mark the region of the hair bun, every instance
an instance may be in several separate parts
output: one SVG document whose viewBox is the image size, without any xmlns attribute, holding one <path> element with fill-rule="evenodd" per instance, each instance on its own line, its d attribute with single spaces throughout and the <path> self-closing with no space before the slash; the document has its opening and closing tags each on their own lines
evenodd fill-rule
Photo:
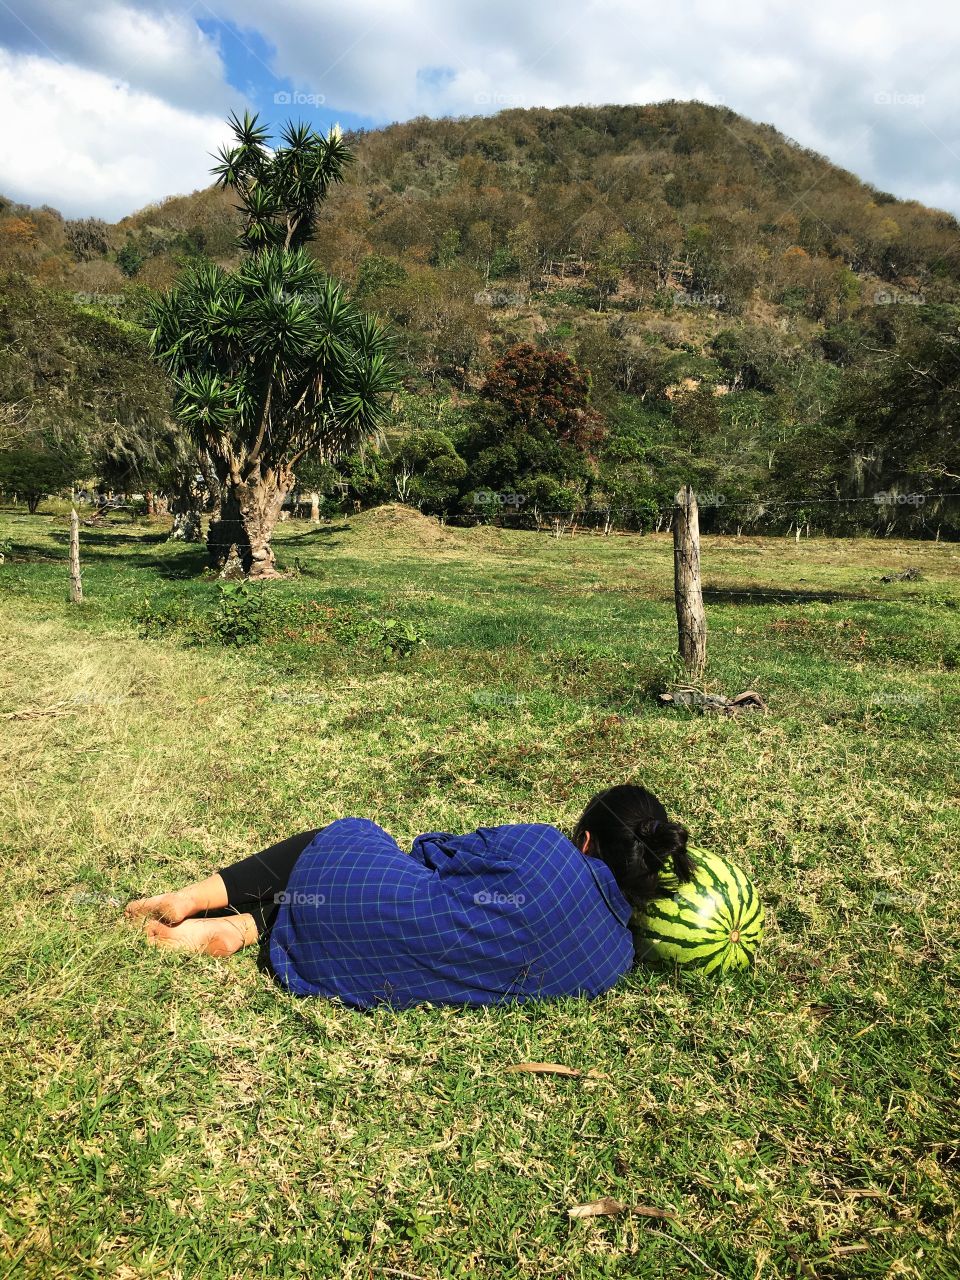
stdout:
<svg viewBox="0 0 960 1280">
<path fill-rule="evenodd" d="M 636 823 L 633 830 L 637 843 L 637 861 L 644 867 L 643 885 L 636 884 L 643 896 L 652 897 L 662 891 L 659 880 L 660 873 L 669 869 L 681 883 L 692 878 L 693 862 L 687 850 L 688 833 L 686 827 L 668 820 L 648 819 Z"/>
</svg>

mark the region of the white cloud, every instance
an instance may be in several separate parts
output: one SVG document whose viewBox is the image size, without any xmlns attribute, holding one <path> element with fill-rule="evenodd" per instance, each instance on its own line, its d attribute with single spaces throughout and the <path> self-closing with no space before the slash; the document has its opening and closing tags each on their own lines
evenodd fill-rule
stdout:
<svg viewBox="0 0 960 1280">
<path fill-rule="evenodd" d="M 0 49 L 0 114 L 7 124 L 0 136 L 0 170 L 5 194 L 32 204 L 49 203 L 71 217 L 94 213 L 113 220 L 164 196 L 209 184 L 210 154 L 225 139 L 227 131 L 220 116 L 190 113 L 98 73 L 32 55 L 12 55 Z"/>
<path fill-rule="evenodd" d="M 0 45 L 27 50 L 116 78 L 190 111 L 220 111 L 224 90 L 224 68 L 218 43 L 198 27 L 196 19 L 210 14 L 203 2 L 173 9 L 149 0 L 86 0 L 81 10 L 74 0 L 32 0 L 28 8 L 15 0 L 16 8 L 0 5 Z"/>
<path fill-rule="evenodd" d="M 389 120 L 424 114 L 471 114 L 500 106 L 652 101 L 667 97 L 694 98 L 725 104 L 753 119 L 768 122 L 881 187 L 906 197 L 935 192 L 954 210 L 960 211 L 959 141 L 955 60 L 960 38 L 960 7 L 951 0 L 805 0 L 680 0 L 668 6 L 657 0 L 459 0 L 354 0 L 348 7 L 305 0 L 278 0 L 265 9 L 257 0 L 221 0 L 220 13 L 260 29 L 277 50 L 276 67 L 304 90 L 322 93 L 336 107 Z M 417 76 L 424 67 L 449 67 L 449 77 Z"/>
<path fill-rule="evenodd" d="M 223 100 L 223 68 L 218 47 L 196 24 L 191 17 L 167 14 L 153 15 L 116 3 L 89 10 L 82 26 L 92 50 L 97 50 L 97 67 L 118 76 L 142 89 L 150 89 L 166 99 L 195 110 L 215 107 Z"/>
<path fill-rule="evenodd" d="M 484 0 L 270 0 L 218 0 L 215 9 L 202 0 L 185 10 L 171 9 L 169 0 L 89 0 L 79 16 L 74 0 L 34 0 L 27 18 L 36 36 L 74 67 L 98 70 L 180 109 L 181 133 L 211 112 L 224 118 L 239 96 L 225 83 L 221 49 L 195 26 L 195 19 L 215 18 L 260 35 L 277 50 L 259 88 L 270 95 L 286 81 L 302 92 L 321 95 L 329 108 L 385 121 L 423 114 L 477 114 L 508 106 L 657 101 L 670 96 L 722 103 L 753 119 L 770 123 L 880 187 L 904 197 L 933 199 L 960 213 L 960 116 L 954 64 L 960 40 L 960 5 L 948 0 L 804 0 L 673 0 Z M 26 175 L 56 192 L 61 176 L 29 153 L 40 131 L 28 122 L 23 157 L 4 171 L 27 190 Z M 183 187 L 184 161 L 196 162 L 201 181 L 204 158 L 183 154 L 169 168 L 167 189 Z M 129 209 L 141 198 L 117 171 L 116 204 Z M 135 155 L 132 131 L 116 117 L 105 129 Z M 0 5 L 0 43 L 13 30 Z M 73 130 L 75 146 L 95 145 L 94 130 L 79 140 Z"/>
</svg>

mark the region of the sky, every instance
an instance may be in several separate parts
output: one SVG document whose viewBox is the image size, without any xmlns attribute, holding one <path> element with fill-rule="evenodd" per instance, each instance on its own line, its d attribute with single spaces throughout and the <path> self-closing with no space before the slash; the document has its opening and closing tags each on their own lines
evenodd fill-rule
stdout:
<svg viewBox="0 0 960 1280">
<path fill-rule="evenodd" d="M 960 4 L 955 0 L 789 0 L 414 0 L 224 0 L 175 3 L 145 0 L 0 0 L 0 111 L 7 124 L 0 137 L 0 192 L 24 203 L 53 205 L 69 217 L 94 216 L 115 220 L 151 202 L 208 185 L 212 151 L 228 139 L 227 114 L 253 110 L 271 125 L 298 118 L 316 126 L 371 127 L 419 116 L 489 114 L 508 107 L 655 102 L 673 98 L 720 104 L 778 129 L 885 191 L 960 214 Z"/>
</svg>

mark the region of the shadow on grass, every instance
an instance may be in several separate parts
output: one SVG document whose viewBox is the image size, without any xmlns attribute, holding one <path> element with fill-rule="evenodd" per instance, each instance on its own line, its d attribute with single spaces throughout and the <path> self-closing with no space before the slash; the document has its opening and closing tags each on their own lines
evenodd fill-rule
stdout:
<svg viewBox="0 0 960 1280">
<path fill-rule="evenodd" d="M 168 542 L 166 534 L 151 534 L 138 535 L 83 532 L 81 536 L 81 566 L 111 567 L 119 571 L 126 570 L 149 571 L 161 578 L 180 580 L 199 576 L 207 567 L 208 561 L 205 543 L 189 544 L 171 542 L 169 555 L 147 554 L 147 548 L 156 548 Z M 42 550 L 34 543 L 9 541 L 7 554 L 7 563 L 30 564 L 64 564 L 68 561 L 69 534 L 58 531 L 50 535 L 52 541 L 64 548 L 62 553 Z M 144 553 L 138 554 L 136 544 L 142 544 Z"/>
<path fill-rule="evenodd" d="M 136 559 L 137 566 L 151 569 L 158 577 L 170 580 L 181 580 L 200 577 L 209 566 L 208 555 L 204 544 L 181 544 L 175 558 L 145 557 Z"/>
<path fill-rule="evenodd" d="M 312 526 L 296 534 L 283 537 L 283 541 L 288 542 L 307 540 L 319 536 L 329 536 L 336 533 L 349 532 L 350 524 L 346 521 L 340 524 L 336 524 Z"/>
<path fill-rule="evenodd" d="M 97 531 L 81 528 L 80 533 L 81 546 L 104 546 L 130 544 L 157 545 L 169 541 L 169 534 L 165 531 L 133 534 L 124 532 L 106 530 Z M 50 534 L 51 539 L 65 545 L 69 544 L 70 531 L 58 530 Z"/>
<path fill-rule="evenodd" d="M 855 591 L 761 588 L 703 587 L 704 603 L 744 605 L 824 603 L 828 604 L 846 601 L 872 601 L 881 598 L 874 593 Z"/>
</svg>

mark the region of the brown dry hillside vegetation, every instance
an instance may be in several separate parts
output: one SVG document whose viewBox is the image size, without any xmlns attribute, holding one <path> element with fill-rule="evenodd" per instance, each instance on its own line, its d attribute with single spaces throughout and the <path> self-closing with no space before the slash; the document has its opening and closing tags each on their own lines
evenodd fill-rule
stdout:
<svg viewBox="0 0 960 1280">
<path fill-rule="evenodd" d="M 657 291 L 673 290 L 685 309 L 672 322 L 686 329 L 697 304 L 776 328 L 786 314 L 797 314 L 815 325 L 839 321 L 865 301 L 954 300 L 958 292 L 957 223 L 952 216 L 878 191 L 772 129 L 715 106 L 674 102 L 655 105 L 516 110 L 470 119 L 418 120 L 349 136 L 358 158 L 344 186 L 332 192 L 314 250 L 324 265 L 407 315 L 414 329 L 453 327 L 447 311 L 458 300 L 477 312 L 463 342 L 501 327 L 500 312 L 525 314 L 527 331 L 537 330 L 535 298 L 580 291 L 583 306 L 601 310 L 619 302 L 639 311 L 658 306 Z M 54 211 L 5 204 L 0 221 L 0 260 L 48 283 L 95 291 L 122 290 L 128 280 L 154 287 L 169 284 L 185 257 L 199 252 L 231 262 L 236 222 L 231 196 L 211 188 L 145 208 L 112 226 L 91 219 L 66 222 Z M 409 287 L 376 262 L 370 256 L 402 265 Z M 494 283 L 489 296 L 474 307 L 474 295 Z"/>
<path fill-rule="evenodd" d="M 638 528 L 688 479 L 728 504 L 711 506 L 713 527 L 740 528 L 734 503 L 750 502 L 764 532 L 788 532 L 797 521 L 832 532 L 951 534 L 957 516 L 936 503 L 878 510 L 870 501 L 877 491 L 945 493 L 960 468 L 944 424 L 955 422 L 959 392 L 954 371 L 960 276 L 957 219 L 877 190 L 769 127 L 700 102 L 518 110 L 468 119 L 419 119 L 349 136 L 357 160 L 324 206 L 311 250 L 324 268 L 345 279 L 363 306 L 388 317 L 403 364 L 406 390 L 388 438 L 394 445 L 412 432 L 434 432 L 426 451 L 460 450 L 469 464 L 459 491 L 425 490 L 416 500 L 428 510 L 455 515 L 478 486 L 514 490 L 528 477 L 475 466 L 469 439 L 483 410 L 476 396 L 493 362 L 520 341 L 565 349 L 589 375 L 593 404 L 603 416 L 608 437 L 596 457 L 550 474 L 554 506 L 612 503 Z M 0 396 L 11 407 L 72 377 L 70 369 L 49 370 L 31 318 L 49 306 L 34 294 L 61 291 L 72 311 L 139 325 L 146 300 L 198 259 L 236 265 L 234 198 L 211 187 L 140 210 L 114 225 L 0 202 L 0 273 L 11 272 L 0 314 Z M 918 369 L 944 357 L 933 400 L 894 404 L 882 379 L 905 351 Z M 368 504 L 406 496 L 389 470 L 347 469 L 353 497 Z M 806 508 L 771 516 L 765 499 Z M 134 355 L 124 387 L 144 379 Z M 83 386 L 70 386 L 70 403 L 91 401 Z M 54 326 L 65 334 L 77 327 L 66 311 Z M 16 378 L 3 368 L 8 353 L 19 363 Z M 78 345 L 94 342 L 83 320 Z M 828 506 L 851 497 L 866 507 Z"/>
</svg>

